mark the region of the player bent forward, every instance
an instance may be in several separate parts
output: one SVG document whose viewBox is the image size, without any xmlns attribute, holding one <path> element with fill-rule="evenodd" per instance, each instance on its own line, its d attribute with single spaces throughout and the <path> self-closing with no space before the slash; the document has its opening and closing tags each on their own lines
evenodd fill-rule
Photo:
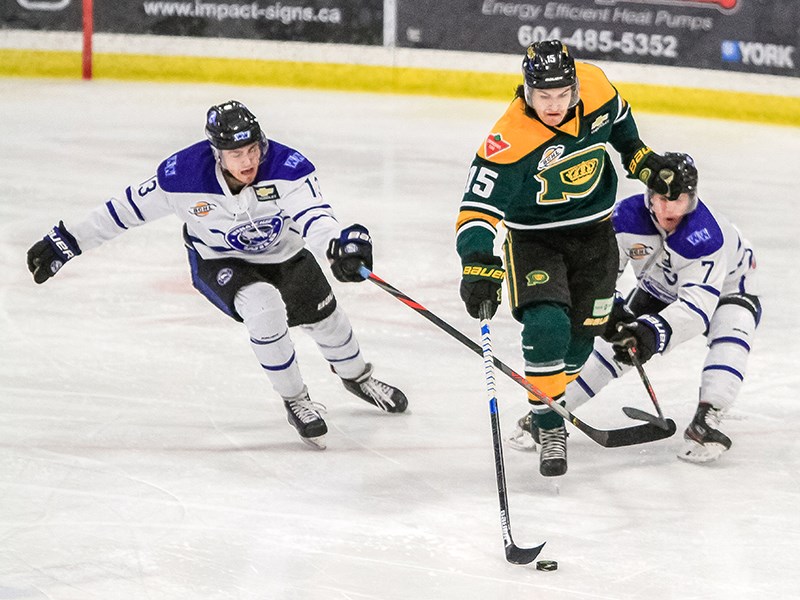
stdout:
<svg viewBox="0 0 800 600">
<path fill-rule="evenodd" d="M 741 387 L 755 331 L 761 317 L 761 307 L 756 288 L 756 264 L 752 247 L 726 218 L 710 208 L 697 197 L 697 171 L 692 157 L 681 153 L 665 153 L 665 158 L 674 174 L 667 194 L 660 194 L 649 188 L 645 195 L 636 195 L 622 200 L 615 208 L 613 222 L 620 251 L 620 275 L 630 261 L 638 283 L 626 302 L 618 295 L 604 338 L 596 341 L 593 353 L 576 380 L 567 387 L 566 406 L 572 411 L 594 396 L 612 380 L 631 369 L 627 345 L 635 344 L 641 362 L 645 362 L 655 354 L 664 353 L 701 333 L 706 334 L 708 349 L 702 371 L 698 406 L 693 419 L 684 432 L 685 445 L 677 457 L 690 462 L 706 462 L 714 460 L 731 447 L 731 439 L 718 429 L 722 416 L 733 404 Z M 530 440 L 519 429 L 531 431 L 529 422 L 523 417 L 512 445 L 531 447 Z"/>
<path fill-rule="evenodd" d="M 36 283 L 43 283 L 56 274 L 65 262 L 130 229 L 173 213 L 184 222 L 183 234 L 194 287 L 221 311 L 247 327 L 252 349 L 275 390 L 283 399 L 288 418 L 305 442 L 322 450 L 327 427 L 321 413 L 324 407 L 312 401 L 302 379 L 288 327 L 299 326 L 309 333 L 348 391 L 389 413 L 405 412 L 408 401 L 401 391 L 372 377 L 373 367 L 364 359 L 345 312 L 338 306 L 329 283 L 308 247 L 327 255 L 334 275 L 339 281 L 360 281 L 359 266 L 372 267 L 372 241 L 366 228 L 357 224 L 341 229 L 330 207 L 322 197 L 313 164 L 298 151 L 266 138 L 255 116 L 240 102 L 230 101 L 208 109 L 205 130 L 207 138 L 173 154 L 159 165 L 154 176 L 140 184 L 127 187 L 121 200 L 114 197 L 90 213 L 86 220 L 66 227 L 62 221 L 28 250 L 27 263 Z"/>
</svg>

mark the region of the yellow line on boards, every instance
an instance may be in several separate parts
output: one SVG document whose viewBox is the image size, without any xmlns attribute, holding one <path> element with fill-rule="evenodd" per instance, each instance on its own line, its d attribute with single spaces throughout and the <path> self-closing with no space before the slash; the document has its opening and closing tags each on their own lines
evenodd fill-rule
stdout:
<svg viewBox="0 0 800 600">
<path fill-rule="evenodd" d="M 327 89 L 331 90 L 424 95 L 510 101 L 520 80 L 517 75 L 419 68 L 257 60 L 252 59 L 98 53 L 93 58 L 93 74 L 95 78 L 135 81 L 220 83 L 244 85 Z M 800 127 L 800 98 L 786 96 L 632 83 L 616 83 L 617 87 L 637 112 L 647 112 L 727 119 Z M 70 78 L 81 78 L 81 56 L 79 52 L 0 49 L 0 76 Z"/>
</svg>

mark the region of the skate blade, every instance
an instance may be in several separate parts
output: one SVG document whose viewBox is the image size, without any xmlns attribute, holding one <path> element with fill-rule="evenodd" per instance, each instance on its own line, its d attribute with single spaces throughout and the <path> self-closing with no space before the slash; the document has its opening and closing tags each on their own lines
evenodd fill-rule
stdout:
<svg viewBox="0 0 800 600">
<path fill-rule="evenodd" d="M 326 447 L 325 435 L 320 436 L 307 438 L 303 437 L 300 438 L 305 444 L 312 448 L 316 450 L 325 450 L 327 446 Z"/>
<path fill-rule="evenodd" d="M 687 462 L 698 464 L 712 462 L 718 459 L 726 449 L 722 444 L 714 443 L 700 444 L 690 440 L 681 452 L 677 454 L 677 458 Z"/>
<path fill-rule="evenodd" d="M 538 451 L 537 445 L 530 433 L 522 429 L 518 428 L 513 434 L 506 439 L 506 441 L 509 447 L 515 450 L 528 452 L 533 451 Z"/>
</svg>

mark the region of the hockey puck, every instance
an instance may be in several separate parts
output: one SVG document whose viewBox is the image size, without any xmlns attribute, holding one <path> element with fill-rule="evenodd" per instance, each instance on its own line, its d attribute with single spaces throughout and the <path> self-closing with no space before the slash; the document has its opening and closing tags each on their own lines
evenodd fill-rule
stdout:
<svg viewBox="0 0 800 600">
<path fill-rule="evenodd" d="M 558 569 L 558 565 L 557 561 L 551 560 L 540 560 L 536 562 L 536 569 L 542 571 L 553 571 Z"/>
</svg>

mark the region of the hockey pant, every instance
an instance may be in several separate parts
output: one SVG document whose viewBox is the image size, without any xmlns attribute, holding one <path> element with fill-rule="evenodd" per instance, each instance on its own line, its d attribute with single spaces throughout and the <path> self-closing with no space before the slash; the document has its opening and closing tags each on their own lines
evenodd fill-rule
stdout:
<svg viewBox="0 0 800 600">
<path fill-rule="evenodd" d="M 699 401 L 711 403 L 715 408 L 727 409 L 732 406 L 740 390 L 745 374 L 747 361 L 757 324 L 752 311 L 738 304 L 721 303 L 712 316 L 707 337 L 708 349 L 702 371 Z M 620 377 L 632 367 L 615 362 L 611 344 L 600 338 L 596 338 L 593 351 L 580 373 L 579 377 L 568 385 L 565 396 L 567 409 L 573 411 L 593 397 L 612 380 Z"/>
<path fill-rule="evenodd" d="M 250 336 L 251 347 L 275 390 L 281 397 L 288 398 L 302 393 L 305 387 L 299 368 L 294 345 L 288 329 L 285 306 L 280 293 L 274 286 L 265 282 L 256 282 L 240 289 L 236 294 L 234 302 L 236 310 L 242 318 Z M 365 371 L 366 365 L 348 318 L 342 309 L 338 306 L 331 314 L 317 323 L 306 324 L 299 326 L 308 333 L 316 343 L 325 359 L 329 362 L 340 377 L 348 379 L 356 378 Z"/>
</svg>

